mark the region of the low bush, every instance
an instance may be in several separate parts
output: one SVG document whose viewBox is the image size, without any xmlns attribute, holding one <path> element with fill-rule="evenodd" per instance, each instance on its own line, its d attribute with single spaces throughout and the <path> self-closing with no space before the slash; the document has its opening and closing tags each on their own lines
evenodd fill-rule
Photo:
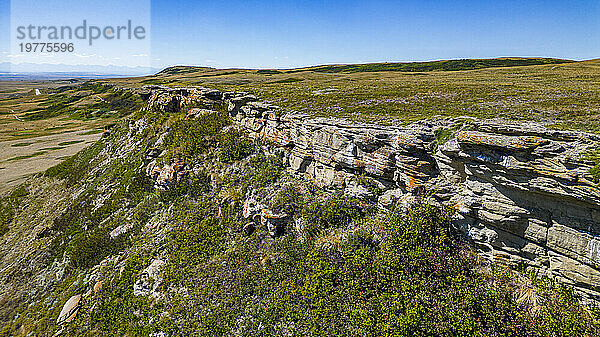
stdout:
<svg viewBox="0 0 600 337">
<path fill-rule="evenodd" d="M 276 194 L 273 198 L 271 205 L 275 212 L 283 212 L 289 214 L 295 214 L 300 211 L 303 205 L 303 197 L 300 192 L 299 187 L 293 184 L 287 184 L 282 187 Z"/>
<path fill-rule="evenodd" d="M 111 254 L 119 251 L 119 247 L 118 240 L 113 240 L 107 232 L 103 230 L 94 230 L 89 232 L 81 232 L 73 238 L 70 244 L 69 256 L 70 258 L 70 266 L 76 269 L 82 269 L 91 267 L 97 264 L 105 257 Z"/>
<path fill-rule="evenodd" d="M 25 114 L 24 119 L 32 121 L 33 120 L 40 120 L 55 117 L 60 115 L 72 109 L 71 104 L 75 103 L 83 97 L 78 95 L 60 94 L 56 94 L 48 97 L 45 102 L 41 104 L 42 106 Z"/>
<path fill-rule="evenodd" d="M 219 220 L 216 215 L 215 205 L 206 199 L 203 203 L 184 203 L 179 206 L 173 217 L 173 227 L 168 239 L 166 249 L 171 268 L 169 277 L 170 281 L 178 283 L 182 282 L 188 278 L 187 272 L 194 271 L 196 266 L 219 251 L 224 241 L 224 233 Z"/>
<path fill-rule="evenodd" d="M 592 177 L 595 183 L 600 183 L 600 150 L 591 150 L 587 152 L 582 156 L 583 159 L 591 161 L 595 163 L 595 167 L 594 165 L 588 172 Z"/>
<path fill-rule="evenodd" d="M 258 154 L 252 157 L 248 160 L 249 170 L 244 179 L 244 183 L 245 189 L 250 188 L 262 188 L 277 181 L 283 172 L 284 168 L 281 158 L 274 156 Z"/>
<path fill-rule="evenodd" d="M 339 193 L 330 196 L 324 200 L 316 200 L 310 203 L 303 209 L 302 214 L 307 224 L 306 232 L 312 236 L 322 230 L 330 228 L 337 228 L 348 225 L 352 221 L 358 219 L 361 215 L 361 210 L 356 200 Z"/>
<path fill-rule="evenodd" d="M 204 213 L 179 225 L 175 237 L 180 244 L 170 246 L 170 252 L 177 268 L 190 270 L 186 284 L 203 286 L 188 288 L 187 299 L 174 299 L 172 320 L 179 322 L 181 331 L 192 331 L 201 335 L 230 335 L 236 333 L 247 336 L 279 335 L 334 336 L 590 336 L 598 334 L 600 325 L 597 316 L 578 304 L 577 299 L 565 288 L 548 284 L 548 292 L 539 295 L 546 299 L 541 308 L 534 311 L 515 296 L 519 283 L 512 272 L 501 268 L 488 271 L 481 269 L 477 255 L 464 247 L 451 230 L 451 211 L 421 203 L 415 206 L 405 215 L 399 211 L 393 211 L 371 220 L 370 226 L 354 230 L 337 249 L 324 249 L 308 241 L 301 242 L 291 234 L 270 243 L 258 240 L 239 240 L 225 251 L 220 250 L 218 226 Z M 343 226 L 339 218 L 348 220 L 353 211 L 339 211 L 346 203 L 336 196 L 315 213 L 324 227 Z M 182 229 L 191 227 L 191 233 Z"/>
<path fill-rule="evenodd" d="M 188 196 L 192 198 L 197 198 L 211 190 L 210 189 L 210 177 L 204 172 L 200 172 L 197 174 L 187 174 L 174 184 L 167 189 L 162 194 L 162 199 L 165 201 L 171 201 L 183 196 Z"/>
<path fill-rule="evenodd" d="M 149 265 L 152 255 L 145 251 L 141 251 L 132 254 L 128 257 L 119 277 L 108 280 L 95 300 L 97 309 L 91 310 L 87 307 L 90 317 L 90 322 L 94 328 L 95 335 L 100 331 L 108 335 L 148 335 L 153 331 L 161 330 L 169 332 L 168 318 L 164 317 L 148 322 L 141 319 L 140 314 L 158 317 L 162 311 L 162 306 L 155 304 L 146 296 L 135 296 L 133 292 L 134 283 L 139 277 L 142 270 Z M 91 333 L 87 326 L 76 327 L 87 333 Z M 70 334 L 77 335 L 77 331 Z"/>
<path fill-rule="evenodd" d="M 380 190 L 376 180 L 370 177 L 366 174 L 363 171 L 363 173 L 357 176 L 357 181 L 360 185 L 364 186 L 367 190 L 375 196 L 379 194 Z"/>
<path fill-rule="evenodd" d="M 91 169 L 93 161 L 104 148 L 104 142 L 99 141 L 56 165 L 47 169 L 44 173 L 44 176 L 60 179 L 64 179 L 68 185 L 73 185 L 76 183 Z"/>
<path fill-rule="evenodd" d="M 236 129 L 230 129 L 221 136 L 219 144 L 220 146 L 219 159 L 224 162 L 230 162 L 244 159 L 252 153 L 254 147 L 253 143 L 244 132 Z"/>
<path fill-rule="evenodd" d="M 223 127 L 230 124 L 230 119 L 226 114 L 219 112 L 203 115 L 195 119 L 181 119 L 173 123 L 170 131 L 165 138 L 165 146 L 168 150 L 164 160 L 167 161 L 177 159 L 190 161 L 196 158 L 210 148 L 218 144 L 220 134 Z"/>
<path fill-rule="evenodd" d="M 65 180 L 68 186 L 84 183 L 85 188 L 59 216 L 55 218 L 52 225 L 43 235 L 53 235 L 48 258 L 61 258 L 66 251 L 70 259 L 69 272 L 88 268 L 98 263 L 107 256 L 131 247 L 130 236 L 138 231 L 150 214 L 143 215 L 136 211 L 139 205 L 145 209 L 153 209 L 144 204 L 154 196 L 153 182 L 146 175 L 142 168 L 145 158 L 146 149 L 142 146 L 138 151 L 130 153 L 126 158 L 113 157 L 108 161 L 104 161 L 104 165 L 93 177 L 88 176 L 92 167 L 106 157 L 98 155 L 104 149 L 111 151 L 115 149 L 110 142 L 118 143 L 125 124 L 116 128 L 110 140 L 106 144 L 101 141 L 85 149 L 58 165 L 47 170 L 43 175 Z M 128 222 L 132 222 L 127 234 L 111 238 L 109 234 L 112 230 Z M 132 217 L 124 218 L 119 212 L 133 208 Z"/>
</svg>

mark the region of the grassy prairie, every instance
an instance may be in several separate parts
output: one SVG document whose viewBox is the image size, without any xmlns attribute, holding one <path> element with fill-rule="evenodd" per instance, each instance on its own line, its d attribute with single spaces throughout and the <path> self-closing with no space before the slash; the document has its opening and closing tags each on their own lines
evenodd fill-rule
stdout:
<svg viewBox="0 0 600 337">
<path fill-rule="evenodd" d="M 225 90 L 246 91 L 289 110 L 321 116 L 335 116 L 381 123 L 407 122 L 437 116 L 472 116 L 482 118 L 500 117 L 519 120 L 532 120 L 546 123 L 558 128 L 577 129 L 600 133 L 600 60 L 587 61 L 523 66 L 512 66 L 450 71 L 431 69 L 424 71 L 399 71 L 393 70 L 379 71 L 348 69 L 340 71 L 339 66 L 327 66 L 290 70 L 276 70 L 218 69 L 195 67 L 177 67 L 169 68 L 153 76 L 123 79 L 112 79 L 106 81 L 125 86 L 139 86 L 147 84 L 160 84 L 173 87 L 182 86 L 204 86 Z M 325 68 L 336 72 L 323 72 Z"/>
<path fill-rule="evenodd" d="M 74 84 L 69 81 L 0 81 L 0 194 L 21 183 L 29 176 L 53 166 L 87 146 L 88 142 L 95 142 L 106 125 L 112 123 L 121 116 L 136 109 L 135 105 L 142 101 L 124 95 L 120 92 L 99 86 L 78 83 Z"/>
<path fill-rule="evenodd" d="M 20 87 L 22 91 L 18 94 L 3 98 L 2 94 L 13 91 L 16 84 L 2 80 L 0 90 L 0 141 L 30 138 L 77 131 L 85 131 L 95 133 L 101 132 L 103 127 L 136 110 L 141 106 L 142 100 L 129 92 L 91 83 L 64 84 L 58 85 L 61 81 L 24 82 Z M 37 95 L 33 93 L 36 88 L 42 93 Z"/>
</svg>

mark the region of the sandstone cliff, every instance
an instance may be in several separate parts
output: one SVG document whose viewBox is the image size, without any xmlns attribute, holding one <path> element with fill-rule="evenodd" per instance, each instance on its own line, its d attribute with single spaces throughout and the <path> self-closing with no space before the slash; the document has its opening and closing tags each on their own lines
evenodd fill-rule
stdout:
<svg viewBox="0 0 600 337">
<path fill-rule="evenodd" d="M 237 125 L 246 130 L 252 137 L 263 139 L 270 145 L 268 150 L 281 156 L 290 169 L 325 187 L 345 189 L 346 193 L 372 197 L 382 208 L 396 201 L 409 203 L 414 194 L 431 190 L 433 201 L 456 207 L 456 225 L 473 243 L 484 257 L 495 262 L 532 269 L 573 286 L 590 298 L 600 299 L 600 189 L 588 171 L 595 163 L 582 159 L 584 154 L 600 147 L 600 137 L 592 134 L 548 129 L 539 124 L 465 118 L 420 121 L 405 125 L 385 126 L 352 122 L 333 118 L 311 118 L 306 115 L 285 113 L 275 106 L 259 102 L 256 97 L 242 93 L 226 93 L 204 88 L 176 89 L 149 85 L 138 92 L 149 101 L 147 109 L 176 112 L 198 100 L 207 100 L 224 104 Z M 365 174 L 377 181 L 377 193 L 353 184 L 353 176 Z"/>
</svg>

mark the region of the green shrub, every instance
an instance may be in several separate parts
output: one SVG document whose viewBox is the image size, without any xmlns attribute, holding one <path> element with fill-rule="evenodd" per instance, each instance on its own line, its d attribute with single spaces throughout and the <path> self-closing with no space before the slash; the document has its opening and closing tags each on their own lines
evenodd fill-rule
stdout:
<svg viewBox="0 0 600 337">
<path fill-rule="evenodd" d="M 7 223 L 3 222 L 0 222 L 0 237 L 7 233 L 9 230 L 10 229 Z M 2 216 L 1 214 L 0 217 Z"/>
<path fill-rule="evenodd" d="M 22 198 L 23 198 L 29 194 L 29 192 L 26 186 L 24 185 L 20 185 L 12 191 L 9 195 L 9 199 L 11 203 L 16 204 L 22 200 Z"/>
<path fill-rule="evenodd" d="M 159 316 L 163 309 L 161 305 L 155 304 L 146 296 L 134 296 L 133 291 L 133 285 L 139 277 L 142 270 L 149 265 L 152 255 L 144 251 L 138 251 L 128 257 L 120 276 L 107 280 L 95 300 L 97 308 L 93 310 L 88 310 L 90 317 L 90 325 L 94 327 L 95 334 L 102 331 L 101 335 L 148 335 L 152 332 L 161 331 L 170 332 L 169 328 L 171 325 L 168 318 Z M 79 326 L 80 333 L 89 333 L 89 326 Z M 145 322 L 140 318 L 140 314 L 149 315 Z M 148 322 L 148 317 L 157 317 L 153 321 Z M 75 331 L 72 335 L 78 335 Z"/>
<path fill-rule="evenodd" d="M 599 330 L 600 312 L 592 310 L 581 305 L 577 296 L 573 293 L 573 289 L 562 285 L 557 284 L 546 279 L 534 279 L 533 280 L 534 287 L 538 301 L 543 303 L 532 309 L 536 309 L 529 318 L 528 323 L 531 328 L 537 335 L 544 336 L 597 336 L 600 332 Z"/>
<path fill-rule="evenodd" d="M 451 130 L 447 129 L 439 129 L 434 131 L 434 133 L 438 145 L 442 145 L 446 143 L 448 141 L 453 138 L 454 134 L 455 133 Z"/>
<path fill-rule="evenodd" d="M 177 198 L 181 196 L 188 196 L 192 198 L 197 198 L 210 191 L 210 177 L 204 172 L 200 172 L 197 174 L 187 174 L 179 181 L 178 181 L 162 193 L 163 199 L 165 201 L 175 200 Z"/>
<path fill-rule="evenodd" d="M 359 184 L 365 187 L 368 191 L 374 195 L 378 195 L 380 191 L 379 187 L 375 179 L 372 178 L 363 172 L 363 173 L 357 176 L 356 177 Z"/>
<path fill-rule="evenodd" d="M 105 116 L 108 112 L 116 112 L 117 116 L 109 115 L 116 117 L 123 117 L 139 110 L 143 105 L 143 101 L 140 96 L 129 91 L 112 88 L 109 86 L 95 86 L 88 88 L 96 93 L 102 94 L 102 100 L 78 108 L 76 114 L 71 117 L 78 117 L 81 119 L 91 119 Z"/>
<path fill-rule="evenodd" d="M 104 93 L 108 91 L 112 88 L 112 86 L 93 82 L 89 81 L 81 85 L 80 90 L 90 90 L 94 92 L 95 94 L 99 94 Z"/>
<path fill-rule="evenodd" d="M 68 185 L 73 185 L 79 181 L 93 166 L 93 162 L 97 157 L 100 152 L 104 149 L 105 145 L 101 140 L 86 148 L 85 148 L 76 154 L 68 158 L 55 166 L 49 168 L 44 172 L 44 176 L 60 179 L 64 179 Z"/>
<path fill-rule="evenodd" d="M 71 104 L 76 102 L 83 97 L 77 95 L 59 94 L 55 95 L 49 96 L 43 104 L 43 106 L 29 112 L 24 116 L 24 120 L 38 120 L 50 118 L 58 116 L 72 109 Z"/>
<path fill-rule="evenodd" d="M 251 154 L 253 150 L 253 143 L 247 136 L 245 132 L 235 129 L 230 129 L 225 133 L 221 136 L 220 143 L 221 148 L 219 154 L 219 159 L 224 162 L 230 162 L 240 160 L 245 158 Z"/>
<path fill-rule="evenodd" d="M 220 250 L 224 240 L 224 233 L 221 227 L 213 205 L 206 200 L 204 202 L 198 203 L 183 203 L 173 216 L 173 227 L 168 239 L 166 249 L 171 268 L 170 280 L 174 282 L 181 282 L 185 280 L 188 272 L 194 269 L 194 267 Z"/>
<path fill-rule="evenodd" d="M 118 245 L 104 230 L 96 230 L 89 233 L 83 232 L 74 237 L 70 245 L 71 248 L 69 252 L 70 262 L 71 267 L 78 269 L 88 268 L 94 266 L 107 256 L 111 254 L 119 251 Z"/>
<path fill-rule="evenodd" d="M 596 165 L 590 169 L 589 170 L 588 172 L 592 177 L 595 183 L 600 183 L 600 150 L 591 150 L 583 154 L 582 158 L 585 160 L 593 161 Z"/>
<path fill-rule="evenodd" d="M 258 188 L 264 187 L 275 182 L 280 178 L 284 168 L 281 158 L 274 156 L 268 156 L 263 154 L 259 154 L 252 157 L 247 161 L 251 168 L 245 178 L 245 185 L 247 189 L 249 187 Z"/>
<path fill-rule="evenodd" d="M 600 183 L 600 164 L 597 164 L 588 171 L 590 175 L 592 175 L 593 178 L 595 183 Z"/>
<path fill-rule="evenodd" d="M 225 114 L 221 112 L 217 112 L 209 114 L 203 115 L 195 119 L 180 119 L 171 125 L 171 129 L 165 138 L 165 147 L 169 150 L 163 160 L 168 161 L 174 159 L 189 160 L 193 160 L 210 148 L 218 144 L 220 134 L 223 127 L 230 124 L 230 118 Z"/>
<path fill-rule="evenodd" d="M 122 272 L 109 279 L 96 300 L 97 308 L 90 312 L 90 325 L 83 325 L 72 333 L 92 328 L 100 332 L 141 335 L 161 331 L 176 335 L 194 334 L 216 336 L 238 334 L 246 336 L 283 335 L 324 336 L 389 336 L 592 336 L 598 334 L 600 326 L 598 316 L 582 307 L 569 289 L 544 281 L 534 281 L 531 286 L 541 300 L 537 309 L 519 301 L 515 291 L 524 283 L 514 273 L 503 268 L 484 270 L 477 255 L 468 249 L 452 231 L 452 211 L 419 202 L 405 214 L 399 210 L 384 211 L 376 217 L 366 218 L 332 249 L 323 248 L 311 240 L 303 241 L 292 235 L 266 241 L 258 236 L 242 237 L 228 231 L 226 223 L 239 221 L 235 214 L 220 210 L 212 196 L 204 195 L 193 201 L 178 200 L 174 205 L 170 221 L 171 228 L 164 243 L 167 255 L 163 285 L 167 301 L 152 301 L 147 296 L 133 296 L 133 284 L 139 279 L 141 270 L 149 264 L 154 253 L 138 252 L 129 257 Z M 356 202 L 338 193 L 320 202 L 315 201 L 306 206 L 302 213 L 324 228 L 345 226 L 362 215 Z M 281 200 L 299 200 L 289 184 L 288 192 L 282 192 Z M 185 288 L 185 295 L 168 292 L 170 284 Z"/>
<path fill-rule="evenodd" d="M 316 200 L 307 205 L 301 212 L 307 222 L 307 226 L 306 230 L 308 234 L 315 234 L 322 230 L 330 228 L 337 228 L 348 225 L 352 221 L 361 217 L 361 210 L 357 201 L 347 197 L 340 193 L 336 193 L 323 200 Z"/>
<path fill-rule="evenodd" d="M 414 336 L 580 336 L 595 335 L 600 325 L 598 319 L 588 313 L 571 294 L 554 288 L 541 297 L 550 299 L 539 314 L 532 314 L 526 306 L 516 302 L 514 292 L 517 285 L 512 273 L 501 269 L 491 272 L 480 271 L 478 257 L 462 246 L 451 230 L 451 212 L 422 203 L 414 207 L 405 215 L 399 211 L 392 211 L 372 221 L 375 232 L 366 228 L 355 230 L 338 249 L 322 249 L 308 241 L 302 242 L 290 235 L 268 244 L 254 240 L 241 240 L 225 252 L 209 248 L 205 230 L 215 227 L 207 220 L 190 237 L 201 237 L 194 250 L 181 247 L 173 247 L 172 254 L 180 267 L 198 263 L 187 284 L 202 284 L 191 292 L 188 299 L 179 303 L 177 313 L 183 329 L 206 335 L 230 335 L 235 331 L 248 336 L 272 335 L 341 336 L 375 335 Z M 180 250 L 203 252 L 201 256 L 190 255 L 190 263 L 174 253 Z M 204 309 L 202 315 L 192 320 L 188 315 L 190 306 Z M 343 204 L 338 196 L 326 204 L 330 206 Z M 188 236 L 181 230 L 178 234 L 188 243 Z M 328 222 L 343 223 L 324 215 Z M 324 210 L 323 214 L 343 214 Z"/>
<path fill-rule="evenodd" d="M 66 161 L 46 171 L 44 175 L 65 180 L 70 185 L 86 181 L 85 188 L 78 198 L 72 201 L 62 214 L 55 218 L 51 227 L 42 233 L 42 236 L 53 235 L 49 256 L 60 259 L 66 251 L 71 261 L 69 267 L 74 270 L 83 269 L 93 266 L 109 255 L 123 250 L 131 245 L 130 236 L 138 232 L 143 224 L 142 222 L 148 214 L 143 216 L 135 211 L 131 220 L 118 215 L 120 210 L 131 208 L 137 210 L 139 206 L 148 209 L 153 209 L 143 205 L 154 193 L 153 182 L 146 175 L 142 168 L 145 158 L 146 148 L 141 146 L 124 158 L 111 158 L 95 176 L 88 178 L 88 173 L 92 167 L 102 160 L 104 156 L 98 156 L 101 150 L 113 151 L 119 149 L 110 145 L 120 142 L 124 125 L 120 125 L 106 143 L 99 142 L 81 151 Z M 111 239 L 109 233 L 118 226 L 133 220 L 133 225 L 127 234 Z M 109 191 L 97 188 L 104 185 L 110 185 Z"/>
<path fill-rule="evenodd" d="M 273 198 L 271 205 L 275 212 L 283 212 L 289 214 L 294 214 L 298 212 L 302 207 L 303 203 L 303 199 L 299 189 L 297 185 L 291 184 L 287 184 L 281 188 Z"/>
</svg>

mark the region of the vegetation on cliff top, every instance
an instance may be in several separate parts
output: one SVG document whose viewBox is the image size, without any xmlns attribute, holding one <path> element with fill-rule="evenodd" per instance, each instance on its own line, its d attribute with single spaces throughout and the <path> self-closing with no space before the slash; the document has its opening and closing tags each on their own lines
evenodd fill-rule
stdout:
<svg viewBox="0 0 600 337">
<path fill-rule="evenodd" d="M 280 106 L 286 110 L 305 113 L 315 116 L 333 116 L 384 124 L 391 123 L 403 123 L 427 118 L 469 116 L 481 118 L 504 118 L 518 120 L 533 120 L 562 129 L 577 129 L 600 133 L 600 89 L 597 84 L 600 79 L 600 63 L 596 60 L 573 62 L 567 60 L 503 58 L 483 60 L 456 60 L 421 63 L 401 63 L 319 66 L 301 69 L 279 70 L 212 69 L 195 67 L 169 68 L 153 76 L 134 79 L 111 79 L 106 82 L 127 86 L 143 85 L 151 82 L 173 87 L 186 86 L 203 86 L 228 91 L 247 91 L 270 103 Z"/>
<path fill-rule="evenodd" d="M 600 149 L 593 149 L 584 154 L 583 159 L 586 160 L 590 161 L 594 163 L 594 166 L 588 171 L 595 183 L 600 183 Z"/>
</svg>

